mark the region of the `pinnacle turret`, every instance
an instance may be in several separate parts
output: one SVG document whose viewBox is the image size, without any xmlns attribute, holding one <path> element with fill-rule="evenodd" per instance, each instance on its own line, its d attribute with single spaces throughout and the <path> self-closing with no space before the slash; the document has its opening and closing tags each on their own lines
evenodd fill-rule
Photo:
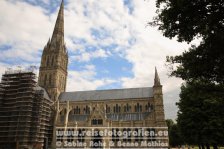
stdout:
<svg viewBox="0 0 224 149">
<path fill-rule="evenodd" d="M 154 86 L 160 86 L 160 84 L 161 86 L 159 77 L 156 66 L 155 68 L 155 75 L 154 82 Z"/>
</svg>

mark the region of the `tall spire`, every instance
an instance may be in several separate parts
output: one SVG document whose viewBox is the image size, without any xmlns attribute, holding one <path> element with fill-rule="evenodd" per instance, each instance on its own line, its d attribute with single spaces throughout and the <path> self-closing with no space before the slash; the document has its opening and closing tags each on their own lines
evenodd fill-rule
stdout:
<svg viewBox="0 0 224 149">
<path fill-rule="evenodd" d="M 61 92 L 65 92 L 66 86 L 67 74 L 68 58 L 68 54 L 65 46 L 64 37 L 64 1 L 62 0 L 60 8 L 58 14 L 52 37 L 48 42 L 43 51 L 41 62 L 41 64 L 39 74 L 38 85 L 46 89 L 50 96 L 52 100 L 57 100 Z"/>
<path fill-rule="evenodd" d="M 64 44 L 64 0 L 62 0 L 60 8 L 58 14 L 56 22 L 53 33 L 52 38 L 52 42 L 62 43 L 63 46 Z"/>
<path fill-rule="evenodd" d="M 159 77 L 156 66 L 155 68 L 155 75 L 154 82 L 154 86 L 160 86 L 160 84 L 161 86 Z"/>
</svg>

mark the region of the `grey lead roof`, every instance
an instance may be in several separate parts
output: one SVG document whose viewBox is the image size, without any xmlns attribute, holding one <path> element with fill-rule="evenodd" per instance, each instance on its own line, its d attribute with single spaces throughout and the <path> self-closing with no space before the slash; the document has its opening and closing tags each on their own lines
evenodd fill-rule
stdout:
<svg viewBox="0 0 224 149">
<path fill-rule="evenodd" d="M 129 99 L 144 98 L 153 97 L 153 88 L 151 87 L 145 87 L 143 88 L 132 88 L 120 89 L 102 90 L 83 91 L 67 92 L 61 93 L 59 97 L 59 100 L 62 101 L 79 101 L 98 100 L 103 100 L 122 99 Z"/>
<path fill-rule="evenodd" d="M 39 86 L 34 87 L 34 90 L 39 91 L 43 91 L 44 98 L 49 99 L 50 100 L 49 96 L 46 90 L 43 88 Z"/>
</svg>

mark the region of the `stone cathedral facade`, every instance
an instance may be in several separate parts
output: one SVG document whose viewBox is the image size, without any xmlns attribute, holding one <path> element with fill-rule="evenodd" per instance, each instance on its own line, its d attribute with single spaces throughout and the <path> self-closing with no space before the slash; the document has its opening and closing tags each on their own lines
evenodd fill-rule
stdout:
<svg viewBox="0 0 224 149">
<path fill-rule="evenodd" d="M 154 85 L 151 87 L 133 88 L 102 90 L 67 92 L 66 91 L 67 71 L 68 61 L 68 52 L 67 52 L 64 40 L 64 2 L 62 1 L 56 22 L 52 37 L 47 43 L 43 51 L 39 74 L 38 85 L 44 88 L 48 93 L 50 97 L 54 102 L 54 114 L 53 133 L 52 148 L 56 148 L 58 146 L 56 145 L 65 146 L 63 141 L 72 142 L 84 142 L 88 145 L 77 148 L 97 148 L 96 146 L 92 146 L 88 143 L 92 141 L 95 143 L 105 143 L 97 147 L 102 148 L 107 148 L 111 147 L 108 143 L 111 141 L 116 142 L 127 142 L 131 143 L 138 142 L 145 139 L 138 136 L 133 138 L 131 134 L 126 138 L 120 138 L 114 133 L 109 137 L 97 135 L 89 137 L 85 136 L 77 136 L 79 137 L 60 135 L 59 137 L 57 132 L 62 131 L 73 131 L 78 130 L 79 133 L 88 130 L 94 130 L 99 131 L 106 128 L 112 130 L 128 131 L 137 130 L 147 127 L 151 128 L 158 127 L 166 127 L 164 113 L 162 86 L 156 69 L 155 72 Z M 61 140 L 62 144 L 56 144 Z M 135 147 L 140 149 L 140 145 Z M 148 141 L 152 141 L 153 137 L 151 140 L 147 139 Z M 164 142 L 167 143 L 168 139 Z M 130 146 L 125 148 L 131 148 Z"/>
</svg>

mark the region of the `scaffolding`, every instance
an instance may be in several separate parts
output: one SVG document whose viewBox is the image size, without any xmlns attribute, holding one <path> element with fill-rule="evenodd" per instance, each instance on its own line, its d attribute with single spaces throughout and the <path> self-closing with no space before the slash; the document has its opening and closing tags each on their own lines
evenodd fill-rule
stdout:
<svg viewBox="0 0 224 149">
<path fill-rule="evenodd" d="M 50 140 L 45 138 L 51 137 L 51 124 L 50 122 L 52 113 L 51 111 L 51 107 L 53 103 L 48 96 L 43 88 L 37 86 L 36 80 L 36 76 L 33 72 L 25 71 L 7 71 L 3 74 L 2 79 L 0 85 L 0 149 L 18 149 L 35 148 L 42 149 L 44 144 L 44 140 Z"/>
</svg>

